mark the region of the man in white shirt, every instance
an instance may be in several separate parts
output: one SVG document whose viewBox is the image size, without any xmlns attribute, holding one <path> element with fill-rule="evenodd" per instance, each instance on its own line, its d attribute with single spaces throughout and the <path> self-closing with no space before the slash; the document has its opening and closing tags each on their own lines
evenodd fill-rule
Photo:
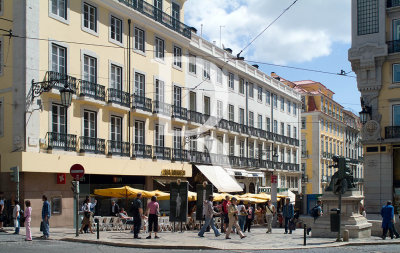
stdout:
<svg viewBox="0 0 400 253">
<path fill-rule="evenodd" d="M 268 200 L 266 206 L 266 212 L 267 228 L 267 232 L 265 233 L 272 233 L 272 225 L 273 217 L 275 216 L 276 212 L 275 207 L 271 202 L 271 200 Z"/>
<path fill-rule="evenodd" d="M 17 200 L 14 201 L 15 205 L 13 210 L 13 214 L 15 230 L 14 234 L 19 234 L 20 226 L 20 213 L 21 209 L 20 211 L 19 201 Z"/>
</svg>

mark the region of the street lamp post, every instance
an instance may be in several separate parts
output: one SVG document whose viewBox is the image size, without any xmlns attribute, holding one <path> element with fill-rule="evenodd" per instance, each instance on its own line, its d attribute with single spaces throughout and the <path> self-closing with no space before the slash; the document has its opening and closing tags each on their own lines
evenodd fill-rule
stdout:
<svg viewBox="0 0 400 253">
<path fill-rule="evenodd" d="M 272 162 L 273 160 L 272 166 L 273 164 L 273 173 L 271 177 L 271 200 L 275 207 L 276 209 L 277 207 L 277 184 L 278 182 L 276 172 L 276 164 L 278 160 L 278 156 L 277 152 L 273 149 Z"/>
<path fill-rule="evenodd" d="M 68 83 L 68 80 L 64 79 L 51 80 L 49 81 L 36 82 L 32 79 L 31 83 L 32 85 L 32 101 L 33 101 L 35 97 L 39 97 L 43 92 L 49 92 L 56 84 L 60 83 L 65 82 L 64 86 L 60 91 L 60 95 L 61 101 L 63 106 L 68 107 L 71 105 L 72 99 L 73 94 L 75 93 Z"/>
</svg>

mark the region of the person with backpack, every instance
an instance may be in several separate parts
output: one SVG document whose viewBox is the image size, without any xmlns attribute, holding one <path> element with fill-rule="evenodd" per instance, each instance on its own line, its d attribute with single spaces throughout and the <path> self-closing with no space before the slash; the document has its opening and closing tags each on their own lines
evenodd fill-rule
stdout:
<svg viewBox="0 0 400 253">
<path fill-rule="evenodd" d="M 311 210 L 311 216 L 314 218 L 314 222 L 321 216 L 323 215 L 322 208 L 322 204 L 321 200 L 318 200 L 316 206 L 314 206 Z"/>
</svg>

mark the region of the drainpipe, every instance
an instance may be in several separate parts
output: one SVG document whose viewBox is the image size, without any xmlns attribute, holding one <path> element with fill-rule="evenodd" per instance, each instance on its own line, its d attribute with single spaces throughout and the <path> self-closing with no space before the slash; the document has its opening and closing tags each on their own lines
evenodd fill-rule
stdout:
<svg viewBox="0 0 400 253">
<path fill-rule="evenodd" d="M 128 19 L 128 59 L 128 88 L 129 100 L 131 97 L 131 79 L 130 81 L 131 75 L 131 19 Z M 131 110 L 129 110 L 128 119 L 128 142 L 130 146 L 131 140 L 131 133 L 130 129 L 131 119 Z"/>
</svg>

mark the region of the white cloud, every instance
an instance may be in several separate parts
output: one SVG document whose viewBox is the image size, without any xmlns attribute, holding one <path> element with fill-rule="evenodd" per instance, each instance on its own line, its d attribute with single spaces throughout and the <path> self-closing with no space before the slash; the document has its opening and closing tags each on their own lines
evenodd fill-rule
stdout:
<svg viewBox="0 0 400 253">
<path fill-rule="evenodd" d="M 310 61 L 316 58 L 329 55 L 333 43 L 349 43 L 351 38 L 350 24 L 350 1 L 346 0 L 297 0 L 299 1 L 249 47 L 242 55 L 247 59 L 270 62 L 281 64 L 288 63 L 298 63 Z M 294 1 L 291 0 L 188 0 L 185 5 L 185 23 L 197 28 L 199 34 L 203 23 L 203 36 L 212 41 L 216 41 L 219 46 L 220 38 L 220 26 L 224 26 L 222 30 L 222 44 L 233 49 L 236 55 L 244 46 L 270 23 L 286 8 Z"/>
</svg>

